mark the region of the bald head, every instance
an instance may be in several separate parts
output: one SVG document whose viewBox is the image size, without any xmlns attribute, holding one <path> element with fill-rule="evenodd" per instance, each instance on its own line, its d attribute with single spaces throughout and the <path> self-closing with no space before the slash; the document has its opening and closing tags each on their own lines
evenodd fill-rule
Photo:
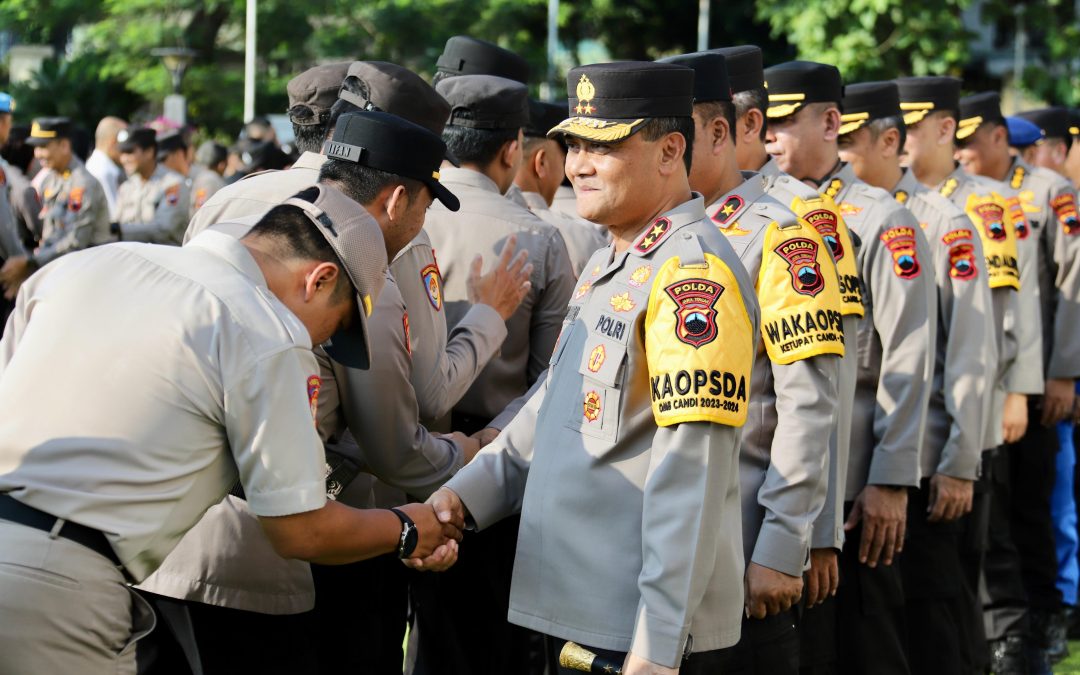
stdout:
<svg viewBox="0 0 1080 675">
<path fill-rule="evenodd" d="M 127 121 L 120 118 L 112 116 L 107 116 L 100 120 L 95 133 L 95 148 L 103 152 L 111 158 L 115 162 L 119 162 L 119 152 L 117 144 L 117 136 L 120 131 L 128 127 Z"/>
</svg>

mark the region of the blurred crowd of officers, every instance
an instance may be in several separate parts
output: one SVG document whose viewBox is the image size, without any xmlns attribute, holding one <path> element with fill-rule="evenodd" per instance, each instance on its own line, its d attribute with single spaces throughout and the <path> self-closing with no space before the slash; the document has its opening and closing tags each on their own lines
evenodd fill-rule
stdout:
<svg viewBox="0 0 1080 675">
<path fill-rule="evenodd" d="M 1080 113 L 1058 106 L 1004 116 L 997 92 L 962 94 L 963 82 L 947 76 L 846 84 L 835 66 L 796 60 L 766 68 L 757 46 L 735 46 L 645 62 L 597 64 L 572 69 L 565 104 L 528 99 L 530 70 L 524 58 L 481 39 L 451 37 L 438 61 L 433 84 L 390 62 L 358 61 L 317 65 L 288 84 L 295 153 L 275 143 L 272 127 L 250 122 L 233 150 L 212 142 L 193 148 L 187 130 L 158 131 L 101 119 L 90 155 L 68 118 L 21 119 L 12 99 L 0 93 L 0 279 L 12 314 L 0 351 L 0 404 L 12 400 L 35 421 L 0 424 L 0 519 L 32 526 L 40 512 L 53 539 L 66 521 L 105 535 L 125 584 L 135 587 L 130 613 L 117 619 L 124 637 L 107 657 L 90 640 L 68 651 L 32 636 L 47 632 L 37 620 L 15 628 L 12 617 L 26 616 L 34 595 L 6 602 L 0 590 L 0 672 L 106 672 L 114 659 L 142 673 L 412 673 L 419 675 L 552 675 L 573 672 L 770 674 L 1048 674 L 1067 655 L 1079 582 L 1073 422 L 1080 374 Z M 334 248 L 358 296 L 364 353 L 346 359 L 314 341 L 318 370 L 306 381 L 327 494 L 316 503 L 274 502 L 296 483 L 257 480 L 273 467 L 279 401 L 260 414 L 229 412 L 231 390 L 221 392 L 229 497 L 197 479 L 153 491 L 157 459 L 129 459 L 137 473 L 115 475 L 66 448 L 93 446 L 95 413 L 57 412 L 73 424 L 71 435 L 30 409 L 19 335 L 51 309 L 47 279 L 52 260 L 113 241 L 227 249 L 232 239 L 258 242 L 282 204 L 334 203 L 330 190 L 375 222 L 357 247 Z M 373 513 L 390 507 L 402 522 L 396 553 L 334 550 L 325 524 L 307 526 L 308 548 L 285 548 L 267 522 L 335 502 Z M 28 564 L 0 528 L 0 589 L 11 568 Z M 102 388 L 130 354 L 169 346 L 129 344 L 127 352 L 82 355 L 110 363 Z M 199 417 L 210 405 L 185 388 L 175 415 Z M 168 445 L 174 417 L 136 406 Z M 124 506 L 176 504 L 168 514 L 104 516 Z M 253 463 L 230 424 L 251 429 Z M 128 282 L 154 284 L 155 272 L 133 267 Z M 160 372 L 147 375 L 145 398 L 157 400 Z M 342 227 L 330 207 L 319 207 L 329 232 Z M 250 405 L 256 394 L 231 393 L 233 406 Z M 368 294 L 353 267 L 375 275 Z M 202 356 L 223 367 L 228 350 Z"/>
</svg>

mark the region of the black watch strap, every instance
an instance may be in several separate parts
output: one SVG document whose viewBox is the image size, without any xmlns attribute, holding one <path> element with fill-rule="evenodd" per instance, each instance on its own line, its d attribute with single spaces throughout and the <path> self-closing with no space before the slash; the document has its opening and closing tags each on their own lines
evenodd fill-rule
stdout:
<svg viewBox="0 0 1080 675">
<path fill-rule="evenodd" d="M 402 530 L 397 550 L 397 554 L 400 559 L 405 559 L 409 558 L 416 548 L 418 541 L 418 532 L 415 524 L 409 516 L 399 509 L 395 508 L 389 509 L 398 517 L 402 524 Z"/>
</svg>

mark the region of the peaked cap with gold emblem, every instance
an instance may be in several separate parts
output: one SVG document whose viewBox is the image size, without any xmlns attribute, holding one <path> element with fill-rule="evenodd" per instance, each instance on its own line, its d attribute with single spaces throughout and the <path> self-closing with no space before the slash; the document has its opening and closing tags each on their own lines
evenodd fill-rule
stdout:
<svg viewBox="0 0 1080 675">
<path fill-rule="evenodd" d="M 962 80 L 952 77 L 924 76 L 899 78 L 895 80 L 899 91 L 901 109 L 904 113 L 905 124 L 913 125 L 921 121 L 931 112 L 944 110 L 958 113 Z"/>
<path fill-rule="evenodd" d="M 835 66 L 809 61 L 791 61 L 767 68 L 764 72 L 765 86 L 768 92 L 768 102 L 767 118 L 776 119 L 787 117 L 795 113 L 804 105 L 819 102 L 834 103 L 840 106 L 843 98 L 843 86 L 839 70 Z"/>
<path fill-rule="evenodd" d="M 692 118 L 694 93 L 694 70 L 683 66 L 664 63 L 628 61 L 581 66 L 568 72 L 569 117 L 548 132 L 548 136 L 563 134 L 601 143 L 613 143 L 624 139 L 641 130 L 647 120 L 653 118 L 676 117 Z"/>
<path fill-rule="evenodd" d="M 31 132 L 26 142 L 29 146 L 43 146 L 56 139 L 63 138 L 70 138 L 72 134 L 72 123 L 68 117 L 41 117 L 33 120 Z"/>
<path fill-rule="evenodd" d="M 844 97 L 842 103 L 841 127 L 838 134 L 843 135 L 856 131 L 870 121 L 900 116 L 901 112 L 898 89 L 894 81 L 882 81 L 852 84 L 844 87 Z"/>
<path fill-rule="evenodd" d="M 983 124 L 988 123 L 1006 124 L 1000 108 L 1000 96 L 997 92 L 987 91 L 961 98 L 959 104 L 959 120 L 956 133 L 956 140 L 962 140 L 968 138 Z"/>
<path fill-rule="evenodd" d="M 1062 107 L 1050 107 L 1017 113 L 1017 117 L 1024 119 L 1034 124 L 1041 129 L 1046 138 L 1064 139 L 1074 135 L 1070 130 L 1071 122 L 1069 109 Z"/>
</svg>

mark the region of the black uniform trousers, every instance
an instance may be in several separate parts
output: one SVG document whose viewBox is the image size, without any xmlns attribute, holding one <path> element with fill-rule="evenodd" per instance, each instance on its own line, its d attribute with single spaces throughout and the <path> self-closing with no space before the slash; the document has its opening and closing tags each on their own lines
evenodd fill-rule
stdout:
<svg viewBox="0 0 1080 675">
<path fill-rule="evenodd" d="M 989 531 L 994 450 L 983 450 L 980 477 L 975 483 L 971 513 L 960 520 L 962 531 L 960 543 L 960 558 L 965 582 L 960 589 L 964 594 L 963 605 L 969 616 L 965 624 L 969 629 L 965 663 L 970 663 L 973 673 L 983 674 L 989 670 L 990 656 L 983 617 L 982 600 L 984 581 L 983 569 Z"/>
<path fill-rule="evenodd" d="M 857 561 L 862 528 L 861 523 L 848 533 L 844 547 L 839 557 L 839 587 L 836 596 L 805 612 L 799 627 L 800 639 L 800 673 L 822 675 L 833 673 L 845 675 L 910 675 L 906 652 L 908 642 L 903 583 L 898 557 L 894 556 L 893 564 L 872 568 Z M 845 504 L 845 520 L 850 513 L 852 501 Z"/>
<path fill-rule="evenodd" d="M 964 588 L 968 583 L 961 557 L 961 543 L 965 529 L 965 517 L 951 522 L 928 522 L 927 517 L 930 479 L 922 479 L 920 489 L 911 491 L 909 496 L 905 547 L 899 564 L 903 580 L 908 631 L 908 662 L 912 673 L 945 673 L 957 675 L 971 674 L 975 672 L 970 653 L 973 625 L 982 621 L 973 611 L 976 606 L 974 590 Z"/>
<path fill-rule="evenodd" d="M 799 671 L 799 656 L 798 609 L 794 609 L 761 619 L 743 618 L 740 639 L 735 646 L 723 650 L 723 675 L 797 675 Z"/>
<path fill-rule="evenodd" d="M 311 565 L 316 593 L 316 605 L 312 615 L 316 625 L 315 644 L 320 655 L 318 672 L 322 675 L 402 675 L 403 649 L 408 610 L 408 570 L 395 555 L 390 554 L 352 564 L 336 566 Z"/>
<path fill-rule="evenodd" d="M 1009 635 L 1023 635 L 1029 631 L 1028 610 L 1053 611 L 1062 608 L 1061 593 L 1056 589 L 1057 563 L 1050 504 L 1055 476 L 1055 457 L 1059 447 L 1055 428 L 1043 427 L 1039 422 L 1041 415 L 1041 397 L 1029 397 L 1029 422 L 1027 433 L 1016 443 L 1004 446 L 996 452 L 993 458 L 989 537 L 984 567 L 985 573 L 984 619 L 988 639 L 999 639 Z"/>
<path fill-rule="evenodd" d="M 728 650 L 716 650 L 712 651 L 693 653 L 683 659 L 679 667 L 679 675 L 726 675 L 743 671 L 731 670 L 728 664 Z M 615 667 L 621 667 L 628 655 L 624 652 L 618 652 L 580 645 L 584 648 Z M 556 665 L 552 672 L 562 675 L 580 675 L 583 671 Z M 549 637 L 549 641 L 554 645 L 556 654 L 560 653 L 567 641 L 556 638 Z"/>
</svg>

